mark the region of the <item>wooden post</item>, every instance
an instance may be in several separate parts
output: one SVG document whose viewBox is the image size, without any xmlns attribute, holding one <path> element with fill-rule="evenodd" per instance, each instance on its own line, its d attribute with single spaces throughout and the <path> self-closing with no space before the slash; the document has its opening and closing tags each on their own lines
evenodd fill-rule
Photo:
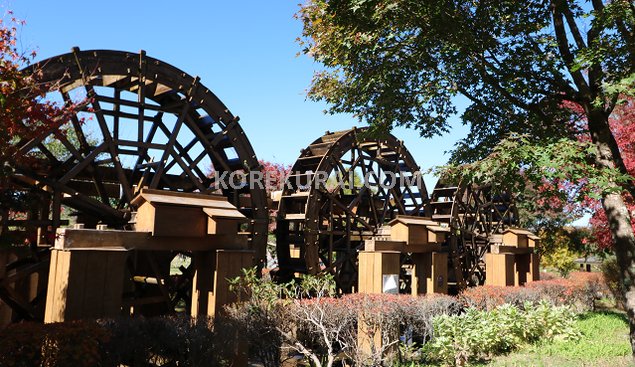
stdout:
<svg viewBox="0 0 635 367">
<path fill-rule="evenodd" d="M 254 260 L 255 252 L 250 250 L 217 250 L 216 255 L 216 271 L 214 277 L 214 296 L 210 303 L 210 316 L 215 314 L 221 311 L 223 306 L 237 301 L 238 297 L 234 292 L 230 290 L 228 279 L 234 278 L 238 276 L 242 275 L 242 269 L 253 267 L 255 264 Z"/>
<path fill-rule="evenodd" d="M 209 261 L 200 262 L 196 270 L 197 274 L 194 283 L 196 288 L 197 280 L 199 285 L 207 286 L 207 280 L 201 284 L 203 275 L 211 281 L 213 276 L 213 285 L 211 291 L 207 292 L 206 299 L 207 307 L 203 309 L 202 294 L 205 289 L 198 289 L 198 302 L 192 301 L 192 316 L 201 315 L 213 316 L 222 313 L 223 306 L 237 301 L 237 295 L 230 289 L 228 279 L 234 278 L 242 274 L 242 269 L 249 268 L 255 266 L 255 251 L 245 250 L 217 250 L 211 258 L 215 268 L 209 267 Z M 230 352 L 231 356 L 231 367 L 242 367 L 248 365 L 248 359 L 247 354 L 248 346 L 242 334 L 236 329 L 235 342 Z M 194 311 L 195 304 L 198 304 L 198 310 Z M 208 266 L 202 270 L 201 266 Z"/>
<path fill-rule="evenodd" d="M 503 286 L 513 286 L 515 282 L 515 254 L 501 253 L 496 254 L 492 253 L 486 253 L 486 285 Z"/>
<path fill-rule="evenodd" d="M 388 293 L 397 294 L 399 290 L 399 276 L 401 267 L 400 262 L 400 252 L 394 251 L 363 251 L 359 253 L 358 261 L 359 265 L 358 280 L 358 293 L 375 294 Z M 364 321 L 364 315 L 359 315 L 358 330 L 358 342 L 362 350 L 368 353 L 375 351 L 381 350 L 382 344 L 382 333 L 390 333 L 391 337 L 398 338 L 396 330 L 375 330 L 373 326 L 367 325 Z M 372 332 L 373 335 L 368 335 Z"/>
<path fill-rule="evenodd" d="M 431 255 L 430 277 L 427 278 L 427 289 L 429 294 L 434 293 L 438 293 L 447 294 L 448 288 L 447 282 L 448 274 L 447 268 L 448 264 L 448 254 L 446 253 L 433 252 Z"/>
<path fill-rule="evenodd" d="M 363 251 L 359 253 L 358 292 L 363 293 L 375 294 L 382 293 L 398 293 L 399 278 L 400 270 L 400 252 L 392 251 Z M 388 289 L 383 286 L 390 287 L 396 281 L 397 288 L 393 289 Z"/>
<path fill-rule="evenodd" d="M 527 282 L 531 272 L 530 267 L 531 269 L 531 254 L 519 254 L 515 255 L 515 272 L 514 285 L 517 286 L 523 285 Z"/>
<path fill-rule="evenodd" d="M 234 278 L 242 274 L 242 269 L 249 268 L 254 266 L 254 251 L 248 250 L 218 250 L 214 252 L 200 252 L 195 254 L 194 258 L 195 274 L 193 283 L 192 302 L 192 306 L 191 313 L 193 317 L 200 316 L 213 316 L 221 311 L 224 305 L 237 301 L 237 297 L 235 293 L 230 290 L 228 279 Z"/>
<path fill-rule="evenodd" d="M 531 253 L 530 255 L 529 253 L 530 259 L 529 272 L 527 276 L 527 282 L 537 281 L 540 280 L 539 259 L 539 255 L 535 253 Z"/>
<path fill-rule="evenodd" d="M 210 299 L 210 295 L 213 295 L 214 285 L 214 277 L 216 262 L 216 253 L 212 251 L 200 251 L 194 253 L 192 257 L 192 265 L 194 269 L 194 276 L 192 284 L 191 316 L 196 317 L 200 315 L 206 316 L 208 313 Z"/>
<path fill-rule="evenodd" d="M 123 249 L 84 249 L 62 250 L 54 249 L 51 253 L 51 262 L 45 316 L 45 323 L 60 322 L 80 319 L 93 318 L 115 317 L 120 315 L 127 251 Z"/>
<path fill-rule="evenodd" d="M 448 260 L 448 253 L 431 252 L 429 253 L 418 253 L 412 254 L 412 259 L 414 264 L 412 277 L 411 294 L 414 295 L 438 293 L 447 294 L 447 280 L 448 272 L 447 268 Z"/>
</svg>

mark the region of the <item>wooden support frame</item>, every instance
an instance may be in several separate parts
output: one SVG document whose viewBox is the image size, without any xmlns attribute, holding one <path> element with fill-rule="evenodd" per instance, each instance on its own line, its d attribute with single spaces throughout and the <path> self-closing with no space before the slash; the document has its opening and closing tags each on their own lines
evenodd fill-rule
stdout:
<svg viewBox="0 0 635 367">
<path fill-rule="evenodd" d="M 121 310 L 125 268 L 125 263 L 129 252 L 124 249 L 114 249 L 92 249 L 52 250 L 45 316 L 44 321 L 48 323 L 69 321 L 71 320 L 116 317 L 120 315 Z"/>
<path fill-rule="evenodd" d="M 359 253 L 358 262 L 359 266 L 358 291 L 360 293 L 376 294 L 385 293 L 385 283 L 394 281 L 389 277 L 396 277 L 398 286 L 398 280 L 401 268 L 400 263 L 400 257 L 401 253 L 397 251 L 363 251 Z"/>
<path fill-rule="evenodd" d="M 242 269 L 246 269 L 254 266 L 254 260 L 255 252 L 247 250 L 218 250 L 214 252 L 204 252 L 196 253 L 194 257 L 195 265 L 195 274 L 192 293 L 193 297 L 191 313 L 193 317 L 207 316 L 212 317 L 222 312 L 225 305 L 232 303 L 238 300 L 238 296 L 230 289 L 229 280 L 238 276 L 242 275 Z"/>
</svg>

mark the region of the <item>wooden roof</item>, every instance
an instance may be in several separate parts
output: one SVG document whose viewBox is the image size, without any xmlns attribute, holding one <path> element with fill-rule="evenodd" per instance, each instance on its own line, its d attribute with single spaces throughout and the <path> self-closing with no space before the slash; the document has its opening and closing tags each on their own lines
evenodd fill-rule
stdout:
<svg viewBox="0 0 635 367">
<path fill-rule="evenodd" d="M 448 227 L 447 227 L 436 225 L 432 226 L 431 225 L 427 226 L 427 229 L 434 232 L 450 232 L 450 228 Z"/>
<path fill-rule="evenodd" d="M 534 238 L 535 236 L 538 240 L 539 238 L 534 233 L 528 230 L 520 228 L 509 228 L 505 230 L 504 233 L 509 232 L 519 235 L 524 235 L 529 237 L 533 239 L 536 239 Z"/>
<path fill-rule="evenodd" d="M 249 219 L 241 213 L 236 209 L 212 208 L 206 207 L 202 209 L 207 215 L 213 219 L 232 219 L 246 221 Z"/>
<path fill-rule="evenodd" d="M 416 225 L 435 226 L 440 227 L 440 223 L 432 220 L 428 217 L 420 217 L 412 216 L 398 215 L 397 217 L 389 222 L 389 225 L 393 225 L 397 223 L 402 223 L 406 225 Z"/>
<path fill-rule="evenodd" d="M 435 232 L 450 232 L 450 228 L 441 225 L 439 222 L 431 220 L 431 218 L 427 217 L 408 216 L 402 215 L 398 215 L 396 218 L 389 222 L 389 225 L 393 225 L 397 223 L 401 223 L 407 225 L 415 225 L 426 226 L 428 230 Z"/>
<path fill-rule="evenodd" d="M 221 195 L 205 194 L 189 193 L 177 192 L 162 190 L 142 189 L 140 193 L 132 200 L 132 205 L 140 205 L 145 202 L 195 207 L 219 208 L 232 209 L 236 210 L 236 207 L 227 201 L 225 197 Z"/>
</svg>

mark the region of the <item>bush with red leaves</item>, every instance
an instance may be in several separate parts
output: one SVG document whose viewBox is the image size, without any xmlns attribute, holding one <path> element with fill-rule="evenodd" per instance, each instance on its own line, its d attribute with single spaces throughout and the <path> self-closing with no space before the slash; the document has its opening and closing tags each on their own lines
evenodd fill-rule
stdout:
<svg viewBox="0 0 635 367">
<path fill-rule="evenodd" d="M 541 300 L 545 300 L 555 305 L 567 305 L 578 311 L 590 310 L 594 309 L 594 300 L 598 298 L 609 294 L 608 289 L 601 273 L 573 272 L 569 278 L 555 278 L 527 283 L 525 287 L 508 287 L 484 286 L 469 288 L 463 291 L 458 297 L 461 303 L 466 307 L 471 307 L 481 310 L 492 310 L 507 303 L 520 307 L 526 302 L 534 304 Z"/>
</svg>

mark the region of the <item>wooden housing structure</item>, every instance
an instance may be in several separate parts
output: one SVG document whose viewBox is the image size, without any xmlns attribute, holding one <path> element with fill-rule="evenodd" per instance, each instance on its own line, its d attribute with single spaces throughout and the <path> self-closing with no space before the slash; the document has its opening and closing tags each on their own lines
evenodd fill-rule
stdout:
<svg viewBox="0 0 635 367">
<path fill-rule="evenodd" d="M 528 251 L 515 253 L 509 252 L 487 253 L 485 257 L 486 267 L 486 285 L 501 286 L 520 286 L 530 282 L 539 280 L 539 258 L 538 254 Z"/>
<path fill-rule="evenodd" d="M 490 248 L 490 253 L 486 254 L 485 260 L 486 264 L 486 284 L 500 286 L 519 286 L 534 281 L 539 280 L 539 258 L 538 254 L 534 253 L 534 249 L 539 245 L 540 238 L 533 233 L 525 229 L 515 228 L 509 228 L 496 238 Z"/>
<path fill-rule="evenodd" d="M 503 232 L 502 237 L 502 241 L 503 245 L 515 247 L 520 248 L 525 248 L 529 247 L 529 235 L 533 238 L 537 237 L 533 233 L 527 230 L 518 228 L 508 228 Z M 535 246 L 535 239 L 531 241 Z"/>
<path fill-rule="evenodd" d="M 406 243 L 406 252 L 421 252 L 421 246 L 444 243 L 450 231 L 449 228 L 441 226 L 438 222 L 434 221 L 429 218 L 400 215 L 388 223 L 391 227 L 390 234 L 391 241 L 402 241 Z"/>
<path fill-rule="evenodd" d="M 174 192 L 158 190 L 142 189 L 139 195 L 131 202 L 138 207 L 135 222 L 135 231 L 150 232 L 153 236 L 186 237 L 203 237 L 208 234 L 236 234 L 240 223 L 248 220 L 235 206 L 228 202 L 226 197 L 219 195 L 210 195 L 191 193 Z"/>
<path fill-rule="evenodd" d="M 540 237 L 534 234 L 535 233 L 531 233 L 527 236 L 528 242 L 528 247 L 533 248 L 538 247 L 540 244 Z"/>
<path fill-rule="evenodd" d="M 135 311 L 147 307 L 150 313 L 154 304 L 171 304 L 166 287 L 169 268 L 160 268 L 155 258 L 172 251 L 192 251 L 195 266 L 192 313 L 212 315 L 228 302 L 233 300 L 226 278 L 239 275 L 241 270 L 254 265 L 254 252 L 248 250 L 248 237 L 238 233 L 240 223 L 246 219 L 225 197 L 219 196 L 143 189 L 133 201 L 138 207 L 136 218 L 136 231 L 97 229 L 59 229 L 51 262 L 50 277 L 45 317 L 45 322 L 57 322 L 86 318 L 117 317 L 127 307 Z M 158 285 L 154 293 L 143 298 L 123 299 L 123 288 L 132 281 Z M 133 250 L 144 259 L 136 261 L 143 264 L 136 270 L 141 272 L 126 275 L 126 260 L 128 252 Z"/>
</svg>

